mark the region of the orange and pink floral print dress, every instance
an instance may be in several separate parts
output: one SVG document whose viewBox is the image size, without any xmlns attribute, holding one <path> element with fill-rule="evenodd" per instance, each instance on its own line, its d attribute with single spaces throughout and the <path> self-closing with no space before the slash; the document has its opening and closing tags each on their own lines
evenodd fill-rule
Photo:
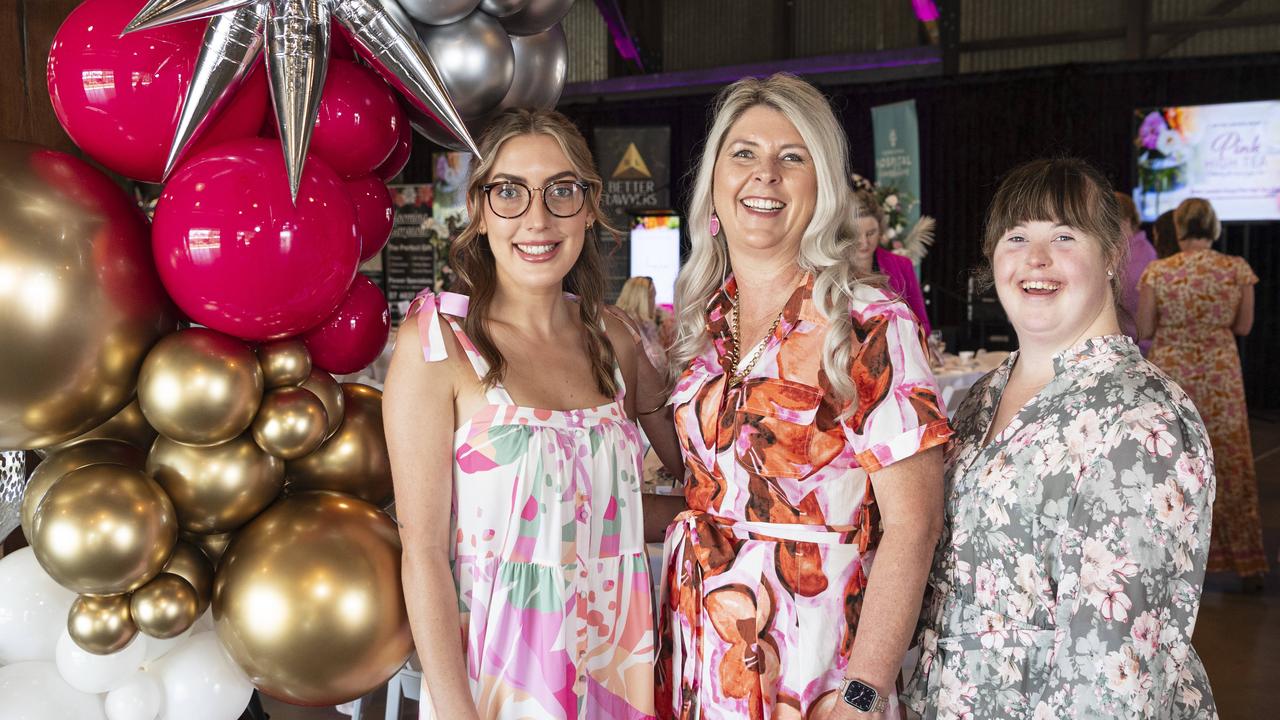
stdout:
<svg viewBox="0 0 1280 720">
<path fill-rule="evenodd" d="M 486 720 L 641 720 L 653 717 L 653 622 L 640 504 L 641 448 L 639 431 L 623 410 L 624 385 L 615 365 L 619 393 L 613 402 L 594 408 L 560 411 L 517 406 L 500 383 L 485 394 L 489 404 L 459 427 L 454 436 L 452 567 L 457 588 L 469 682 L 480 717 Z M 448 322 L 480 378 L 488 367 L 457 321 L 468 312 L 466 296 L 422 294 L 418 317 L 427 362 L 447 358 L 440 317 Z M 434 720 L 429 702 L 423 702 L 421 719 Z"/>
<path fill-rule="evenodd" d="M 868 474 L 945 442 L 951 433 L 930 368 L 920 327 L 908 306 L 882 290 L 862 286 L 851 305 L 854 351 L 850 370 L 859 394 L 856 410 L 842 420 L 847 404 L 836 403 L 820 365 L 827 322 L 813 305 L 811 277 L 792 294 L 758 364 L 741 385 L 726 389 L 726 350 L 732 337 L 727 319 L 737 287 L 731 277 L 708 305 L 709 348 L 681 375 L 671 399 L 689 478 L 686 495 L 689 507 L 667 531 L 659 617 L 658 716 L 665 718 L 720 720 L 807 719 L 836 702 L 862 608 L 862 597 L 880 535 L 879 516 Z M 895 701 L 889 717 L 899 717 Z"/>
</svg>

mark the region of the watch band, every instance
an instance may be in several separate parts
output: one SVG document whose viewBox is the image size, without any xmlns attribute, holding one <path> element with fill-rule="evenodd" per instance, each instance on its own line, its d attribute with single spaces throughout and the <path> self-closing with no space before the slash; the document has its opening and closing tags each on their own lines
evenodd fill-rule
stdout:
<svg viewBox="0 0 1280 720">
<path fill-rule="evenodd" d="M 856 711 L 860 713 L 867 714 L 881 713 L 888 709 L 888 698 L 880 693 L 869 685 L 855 678 L 846 678 L 843 682 L 840 689 L 840 696 L 842 700 Z M 846 694 L 849 687 L 852 683 L 856 683 L 871 690 L 875 695 L 875 699 L 869 709 L 864 710 L 854 705 L 846 698 Z"/>
</svg>

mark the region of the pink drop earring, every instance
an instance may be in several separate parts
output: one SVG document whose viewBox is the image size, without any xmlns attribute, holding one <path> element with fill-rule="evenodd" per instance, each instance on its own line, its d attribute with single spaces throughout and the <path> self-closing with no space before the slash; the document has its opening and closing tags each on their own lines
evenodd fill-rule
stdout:
<svg viewBox="0 0 1280 720">
<path fill-rule="evenodd" d="M 718 236 L 720 232 L 720 222 L 717 215 L 713 212 L 710 218 L 709 224 L 709 228 L 711 236 L 714 237 Z"/>
</svg>

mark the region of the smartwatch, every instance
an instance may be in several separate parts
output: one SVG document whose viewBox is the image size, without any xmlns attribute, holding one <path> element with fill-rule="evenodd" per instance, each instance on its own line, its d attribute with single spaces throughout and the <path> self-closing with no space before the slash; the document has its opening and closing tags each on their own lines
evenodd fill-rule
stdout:
<svg viewBox="0 0 1280 720">
<path fill-rule="evenodd" d="M 862 713 L 877 713 L 885 711 L 888 706 L 888 700 L 879 694 L 876 689 L 856 679 L 847 679 L 841 689 L 841 696 L 845 703 Z"/>
</svg>

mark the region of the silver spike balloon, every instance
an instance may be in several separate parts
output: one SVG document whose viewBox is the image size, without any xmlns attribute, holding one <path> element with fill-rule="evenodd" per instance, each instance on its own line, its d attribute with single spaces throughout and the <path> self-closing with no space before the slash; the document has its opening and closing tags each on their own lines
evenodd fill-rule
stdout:
<svg viewBox="0 0 1280 720">
<path fill-rule="evenodd" d="M 328 5 L 322 0 L 270 0 L 269 13 L 266 24 L 266 61 L 275 111 L 283 149 L 291 195 L 296 200 L 312 132 L 317 116 L 326 73 L 330 39 L 330 15 Z"/>
<path fill-rule="evenodd" d="M 532 35 L 547 31 L 562 20 L 569 12 L 575 0 L 529 0 L 525 7 L 518 12 L 501 18 L 501 23 L 510 35 Z"/>
<path fill-rule="evenodd" d="M 253 2 L 234 11 L 217 16 L 210 20 L 171 147 L 164 174 L 166 178 L 173 172 L 178 161 L 213 122 L 235 95 L 262 56 L 266 5 Z"/>
<path fill-rule="evenodd" d="M 481 10 L 490 15 L 500 18 L 508 16 L 520 11 L 529 3 L 529 0 L 482 0 L 479 6 Z"/>
<path fill-rule="evenodd" d="M 302 22 L 278 24 L 270 31 L 265 20 L 255 42 L 261 47 L 264 36 L 275 33 L 275 69 L 268 73 L 287 157 L 305 158 L 315 112 L 306 112 L 307 94 L 300 86 L 286 88 L 293 78 L 312 83 L 318 97 L 328 59 L 327 54 L 318 54 L 321 31 L 327 41 L 330 17 L 335 18 L 357 52 L 409 101 L 410 106 L 422 116 L 424 123 L 436 123 L 472 153 L 479 155 L 476 144 L 452 101 L 429 55 L 417 40 L 410 21 L 394 0 L 150 0 L 130 23 L 126 33 L 184 21 L 208 18 L 223 20 L 222 16 L 249 8 L 264 18 L 298 17 Z M 184 121 L 176 135 L 174 147 L 181 145 L 177 138 L 188 138 L 187 145 L 199 139 L 200 129 L 186 126 L 206 120 L 200 114 L 215 115 L 222 102 L 234 94 L 229 62 L 234 58 L 252 67 L 248 45 L 234 46 L 246 38 L 242 33 L 216 33 L 211 29 L 205 34 L 202 57 L 216 68 L 206 67 L 207 80 L 192 83 L 184 103 Z M 301 168 L 290 169 L 294 193 Z M 300 117 L 305 128 L 294 128 L 294 117 Z M 171 154 L 181 158 L 182 149 L 171 149 Z M 302 28 L 311 27 L 314 31 L 310 36 Z M 289 110 L 298 101 L 303 105 Z M 318 23 L 322 12 L 326 21 Z"/>
<path fill-rule="evenodd" d="M 184 21 L 211 17 L 238 9 L 247 5 L 257 4 L 260 0 L 149 0 L 145 5 L 124 29 L 125 34 L 136 31 Z"/>
<path fill-rule="evenodd" d="M 410 20 L 392 0 L 331 0 L 334 14 L 355 50 L 379 72 L 386 80 L 409 100 L 411 108 L 430 117 L 463 144 L 467 150 L 480 157 L 479 149 L 452 100 L 432 60 L 414 34 Z"/>
<path fill-rule="evenodd" d="M 503 29 L 498 20 L 482 12 L 477 11 L 458 21 L 444 26 L 417 25 L 417 33 L 429 54 L 433 59 L 455 105 L 464 118 L 470 119 L 482 116 L 493 110 L 503 99 L 511 88 L 516 69 L 511 39 Z"/>
</svg>

